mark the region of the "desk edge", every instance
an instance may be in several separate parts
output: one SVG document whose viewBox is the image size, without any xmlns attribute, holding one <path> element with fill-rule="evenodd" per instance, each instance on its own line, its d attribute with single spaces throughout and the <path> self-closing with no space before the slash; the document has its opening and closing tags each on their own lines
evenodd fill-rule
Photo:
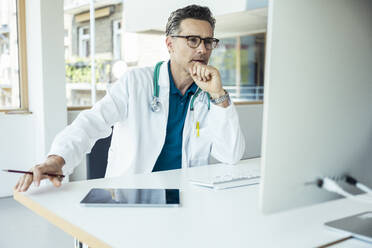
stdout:
<svg viewBox="0 0 372 248">
<path fill-rule="evenodd" d="M 51 223 L 77 239 L 92 248 L 96 247 L 103 248 L 110 248 L 112 247 L 98 239 L 92 235 L 83 230 L 67 221 L 52 212 L 34 201 L 29 198 L 20 192 L 15 191 L 13 194 L 13 198 L 21 204 L 28 208 L 34 212 L 47 220 Z"/>
</svg>

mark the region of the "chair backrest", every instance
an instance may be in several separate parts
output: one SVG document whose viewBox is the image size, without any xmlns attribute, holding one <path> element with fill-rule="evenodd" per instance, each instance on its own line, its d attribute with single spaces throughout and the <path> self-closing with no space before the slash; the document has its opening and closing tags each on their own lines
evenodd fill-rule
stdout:
<svg viewBox="0 0 372 248">
<path fill-rule="evenodd" d="M 98 140 L 93 147 L 90 153 L 86 155 L 87 177 L 88 181 L 90 179 L 94 179 L 103 178 L 105 175 L 107 166 L 108 154 L 109 146 L 110 148 L 112 133 L 109 137 L 102 139 Z"/>
</svg>

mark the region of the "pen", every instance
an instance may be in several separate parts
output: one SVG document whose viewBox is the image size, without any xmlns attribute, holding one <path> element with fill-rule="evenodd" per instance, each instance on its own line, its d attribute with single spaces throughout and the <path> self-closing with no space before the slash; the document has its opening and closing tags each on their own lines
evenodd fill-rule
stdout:
<svg viewBox="0 0 372 248">
<path fill-rule="evenodd" d="M 4 172 L 19 173 L 28 174 L 33 175 L 33 172 L 29 171 L 13 170 L 7 169 L 3 169 Z M 64 175 L 49 173 L 43 173 L 43 175 L 45 175 L 55 177 L 60 177 L 64 178 L 65 177 Z"/>
<path fill-rule="evenodd" d="M 199 122 L 196 123 L 197 137 L 199 137 L 199 130 L 200 130 L 199 126 Z"/>
</svg>

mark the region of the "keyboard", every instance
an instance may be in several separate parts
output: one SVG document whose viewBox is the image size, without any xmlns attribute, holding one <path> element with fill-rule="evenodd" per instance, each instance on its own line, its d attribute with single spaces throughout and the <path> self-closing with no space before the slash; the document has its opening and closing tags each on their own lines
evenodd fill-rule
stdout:
<svg viewBox="0 0 372 248">
<path fill-rule="evenodd" d="M 216 189 L 224 189 L 244 186 L 253 185 L 259 184 L 260 180 L 260 172 L 259 168 L 240 168 L 233 170 L 224 172 L 219 174 L 211 175 L 204 177 L 194 178 L 190 179 L 190 183 L 199 186 Z"/>
</svg>

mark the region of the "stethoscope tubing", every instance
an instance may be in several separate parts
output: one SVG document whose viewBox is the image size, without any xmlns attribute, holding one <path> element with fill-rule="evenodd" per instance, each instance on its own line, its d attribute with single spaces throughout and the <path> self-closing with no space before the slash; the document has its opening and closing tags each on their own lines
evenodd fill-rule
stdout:
<svg viewBox="0 0 372 248">
<path fill-rule="evenodd" d="M 153 87 L 154 88 L 153 93 L 153 98 L 151 102 L 151 109 L 153 112 L 157 112 L 160 110 L 160 106 L 161 104 L 159 98 L 159 85 L 158 81 L 159 81 L 160 68 L 163 63 L 163 61 L 161 61 L 157 63 L 154 70 Z M 191 99 L 190 106 L 190 111 L 194 111 L 194 102 L 196 98 L 202 91 L 199 87 L 198 87 L 196 91 L 193 95 Z M 208 101 L 208 110 L 210 110 L 210 96 L 208 92 L 206 92 Z"/>
</svg>

